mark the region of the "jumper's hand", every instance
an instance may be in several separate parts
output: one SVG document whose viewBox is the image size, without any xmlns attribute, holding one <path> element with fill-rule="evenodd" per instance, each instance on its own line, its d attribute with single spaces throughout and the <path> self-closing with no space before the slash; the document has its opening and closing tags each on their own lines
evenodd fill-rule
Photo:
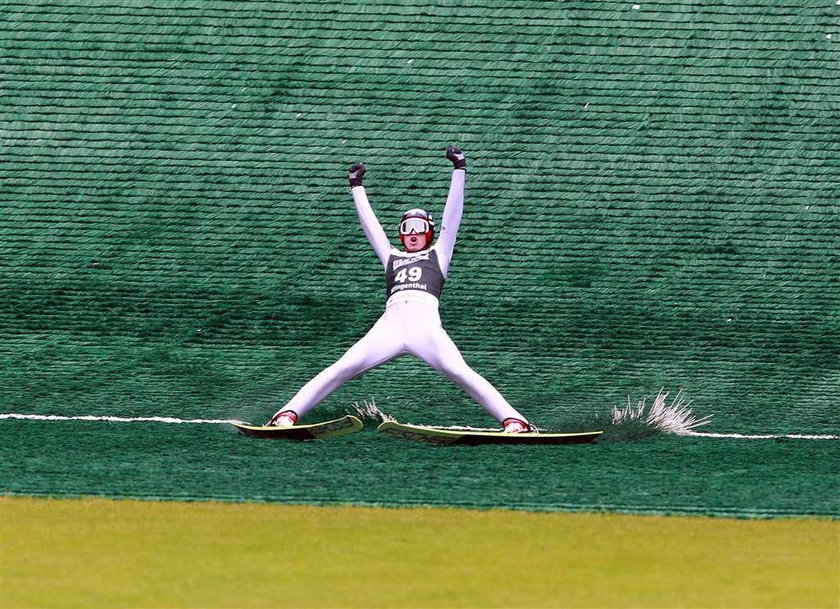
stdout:
<svg viewBox="0 0 840 609">
<path fill-rule="evenodd" d="M 459 148 L 452 146 L 448 146 L 446 150 L 446 156 L 453 164 L 455 169 L 465 169 L 466 163 L 465 156 Z"/>
<path fill-rule="evenodd" d="M 350 166 L 349 171 L 349 181 L 351 187 L 358 186 L 362 186 L 362 181 L 366 171 L 365 165 L 361 163 L 357 163 Z"/>
</svg>

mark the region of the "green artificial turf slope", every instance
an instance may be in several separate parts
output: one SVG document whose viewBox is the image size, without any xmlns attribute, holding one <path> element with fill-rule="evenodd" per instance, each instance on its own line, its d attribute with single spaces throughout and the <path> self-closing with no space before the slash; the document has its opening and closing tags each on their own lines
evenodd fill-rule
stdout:
<svg viewBox="0 0 840 609">
<path fill-rule="evenodd" d="M 171 499 L 379 505 L 427 505 L 544 510 L 592 511 L 609 510 L 648 513 L 710 514 L 740 516 L 827 515 L 840 516 L 836 442 L 799 440 L 736 440 L 671 437 L 577 446 L 432 447 L 376 435 L 372 428 L 347 437 L 302 443 L 248 439 L 224 426 L 201 424 L 3 421 L 1 472 L 5 493 L 66 496 L 88 495 Z"/>
<path fill-rule="evenodd" d="M 784 5 L 729 0 L 631 3 L 546 2 L 373 2 L 360 8 L 339 2 L 42 2 L 14 0 L 3 4 L 0 136 L 0 410 L 6 413 L 265 419 L 368 328 L 382 309 L 382 270 L 359 228 L 345 179 L 350 162 L 367 162 L 366 189 L 390 235 L 402 210 L 422 204 L 440 219 L 451 167 L 442 154 L 447 143 L 460 145 L 468 157 L 466 208 L 440 311 L 446 326 L 468 361 L 531 419 L 545 427 L 590 423 L 630 398 L 683 389 L 698 416 L 714 415 L 709 432 L 837 434 L 840 387 L 837 177 L 838 83 L 837 4 L 818 0 Z M 215 497 L 522 505 L 611 505 L 653 509 L 836 514 L 836 443 L 761 443 L 666 439 L 561 453 L 455 453 L 384 444 L 367 435 L 337 446 L 251 446 L 213 429 L 1 421 L 3 492 Z M 420 364 L 404 359 L 341 388 L 313 417 L 373 398 L 386 413 L 416 423 L 487 424 L 487 416 L 458 390 Z M 354 488 L 344 479 L 356 449 L 361 482 Z M 386 465 L 378 486 L 365 473 Z M 567 467 L 570 455 L 587 455 L 579 467 Z M 491 479 L 484 471 L 516 465 Z"/>
</svg>

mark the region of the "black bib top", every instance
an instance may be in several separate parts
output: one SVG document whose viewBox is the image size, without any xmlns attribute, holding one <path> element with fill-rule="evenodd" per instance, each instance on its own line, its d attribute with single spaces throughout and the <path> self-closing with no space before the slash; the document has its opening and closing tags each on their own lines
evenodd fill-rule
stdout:
<svg viewBox="0 0 840 609">
<path fill-rule="evenodd" d="M 431 248 L 419 252 L 409 253 L 392 253 L 389 258 L 386 273 L 386 299 L 404 290 L 417 290 L 429 293 L 439 299 L 445 279 L 438 261 L 437 252 Z"/>
</svg>

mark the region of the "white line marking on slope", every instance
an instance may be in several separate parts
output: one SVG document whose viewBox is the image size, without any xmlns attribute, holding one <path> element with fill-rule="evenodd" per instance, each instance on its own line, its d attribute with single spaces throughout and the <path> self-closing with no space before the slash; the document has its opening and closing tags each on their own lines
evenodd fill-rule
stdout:
<svg viewBox="0 0 840 609">
<path fill-rule="evenodd" d="M 734 433 L 719 433 L 697 432 L 686 432 L 679 435 L 715 438 L 750 439 L 779 439 L 783 438 L 788 439 L 830 440 L 835 440 L 840 439 L 840 436 L 834 435 L 820 435 L 798 434 L 775 435 L 767 434 L 750 435 Z"/>
<path fill-rule="evenodd" d="M 78 416 L 45 415 L 10 413 L 0 414 L 0 419 L 38 420 L 41 421 L 68 421 L 72 420 L 91 421 L 120 422 L 151 422 L 181 424 L 220 424 L 239 423 L 242 421 L 234 420 L 210 419 L 184 419 L 169 417 L 160 417 L 156 416 L 148 417 L 128 417 L 84 415 Z"/>
<path fill-rule="evenodd" d="M 225 419 L 185 419 L 155 416 L 147 417 L 127 417 L 83 415 L 72 416 L 56 415 L 46 415 L 15 413 L 0 413 L 0 420 L 7 419 L 49 421 L 70 421 L 74 420 L 87 421 L 118 422 L 148 422 L 178 424 L 220 424 L 243 423 L 239 420 Z M 783 439 L 830 440 L 840 440 L 840 436 L 834 435 L 789 434 L 783 435 L 761 434 L 753 435 L 734 433 L 720 433 L 696 432 L 688 431 L 678 435 L 715 438 L 744 439 Z M 467 429 L 462 426 L 457 429 Z"/>
</svg>

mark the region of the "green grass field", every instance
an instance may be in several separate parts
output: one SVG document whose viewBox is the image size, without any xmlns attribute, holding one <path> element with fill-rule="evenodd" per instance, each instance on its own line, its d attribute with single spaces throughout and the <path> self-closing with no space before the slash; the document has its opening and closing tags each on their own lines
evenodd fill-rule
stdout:
<svg viewBox="0 0 840 609">
<path fill-rule="evenodd" d="M 838 523 L 819 519 L 740 520 L 715 518 L 543 513 L 426 508 L 395 509 L 247 504 L 2 498 L 2 608 L 53 607 L 596 607 L 838 607 Z"/>
</svg>

